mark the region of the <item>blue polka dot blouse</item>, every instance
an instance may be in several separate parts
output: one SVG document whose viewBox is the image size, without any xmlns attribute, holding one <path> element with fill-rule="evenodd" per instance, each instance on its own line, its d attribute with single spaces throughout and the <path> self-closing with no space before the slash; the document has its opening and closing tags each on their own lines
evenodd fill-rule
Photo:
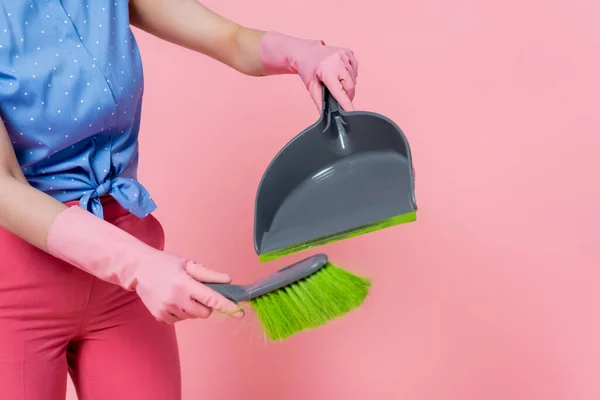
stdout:
<svg viewBox="0 0 600 400">
<path fill-rule="evenodd" d="M 81 206 L 99 217 L 103 217 L 100 197 L 109 194 L 133 214 L 141 218 L 155 210 L 156 206 L 147 191 L 137 180 L 138 144 L 143 88 L 142 64 L 138 48 L 129 25 L 128 0 L 0 0 L 0 115 L 7 129 L 22 170 L 32 186 L 63 202 L 79 200 Z"/>
</svg>

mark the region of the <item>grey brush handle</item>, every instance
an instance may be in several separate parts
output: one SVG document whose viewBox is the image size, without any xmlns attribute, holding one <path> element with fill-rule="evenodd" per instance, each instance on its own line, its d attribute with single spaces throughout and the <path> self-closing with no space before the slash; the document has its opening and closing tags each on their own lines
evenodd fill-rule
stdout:
<svg viewBox="0 0 600 400">
<path fill-rule="evenodd" d="M 237 303 L 249 300 L 277 290 L 305 278 L 314 273 L 327 264 L 328 260 L 326 254 L 318 254 L 297 262 L 268 275 L 248 285 L 219 284 L 213 283 L 204 284 L 230 300 Z"/>
<path fill-rule="evenodd" d="M 228 284 L 204 283 L 207 286 L 233 302 L 237 303 L 250 300 L 249 294 L 247 290 L 244 286 L 240 285 Z"/>
</svg>

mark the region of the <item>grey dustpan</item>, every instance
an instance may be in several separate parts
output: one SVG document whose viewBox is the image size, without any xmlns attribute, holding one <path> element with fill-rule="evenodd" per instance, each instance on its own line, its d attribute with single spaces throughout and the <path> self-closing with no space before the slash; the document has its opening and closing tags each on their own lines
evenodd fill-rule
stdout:
<svg viewBox="0 0 600 400">
<path fill-rule="evenodd" d="M 388 118 L 377 113 L 360 111 L 345 112 L 324 86 L 323 113 L 317 122 L 292 139 L 274 158 L 265 172 L 259 185 L 255 202 L 254 239 L 255 249 L 261 261 L 266 261 L 335 241 L 395 225 L 416 220 L 417 207 L 414 192 L 414 175 L 410 147 L 405 136 L 398 126 Z"/>
</svg>

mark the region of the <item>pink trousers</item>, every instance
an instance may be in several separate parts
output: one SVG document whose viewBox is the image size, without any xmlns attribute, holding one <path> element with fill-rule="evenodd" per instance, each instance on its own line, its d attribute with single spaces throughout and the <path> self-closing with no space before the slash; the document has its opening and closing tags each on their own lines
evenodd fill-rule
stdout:
<svg viewBox="0 0 600 400">
<path fill-rule="evenodd" d="M 152 317 L 136 294 L 100 280 L 35 248 L 7 231 L 0 229 L 0 398 L 8 400 L 65 400 L 67 373 L 71 376 L 80 400 L 97 399 L 179 400 L 181 396 L 179 354 L 173 325 L 158 322 Z M 160 224 L 152 215 L 141 220 L 123 210 L 116 202 L 108 200 L 104 206 L 104 218 L 152 246 L 162 249 L 164 245 L 164 234 Z"/>
</svg>

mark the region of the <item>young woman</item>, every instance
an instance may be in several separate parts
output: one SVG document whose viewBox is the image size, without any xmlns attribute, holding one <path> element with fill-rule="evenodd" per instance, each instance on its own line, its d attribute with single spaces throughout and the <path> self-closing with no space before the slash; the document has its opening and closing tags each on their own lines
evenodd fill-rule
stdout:
<svg viewBox="0 0 600 400">
<path fill-rule="evenodd" d="M 159 223 L 151 214 L 156 207 L 150 195 L 136 179 L 140 117 L 143 88 L 142 63 L 129 23 L 161 38 L 206 55 L 247 75 L 299 74 L 316 105 L 320 108 L 322 84 L 326 85 L 345 110 L 351 110 L 358 65 L 352 51 L 277 33 L 248 29 L 210 11 L 195 0 L 0 0 L 0 257 L 0 386 L 3 398 L 14 400 L 56 400 L 65 398 L 67 372 L 71 374 L 80 399 L 114 399 L 175 400 L 181 397 L 178 351 L 173 323 L 187 318 L 206 318 L 215 310 L 242 317 L 235 305 L 200 282 L 230 282 L 228 275 L 211 270 L 191 260 L 163 251 L 164 234 Z"/>
</svg>

